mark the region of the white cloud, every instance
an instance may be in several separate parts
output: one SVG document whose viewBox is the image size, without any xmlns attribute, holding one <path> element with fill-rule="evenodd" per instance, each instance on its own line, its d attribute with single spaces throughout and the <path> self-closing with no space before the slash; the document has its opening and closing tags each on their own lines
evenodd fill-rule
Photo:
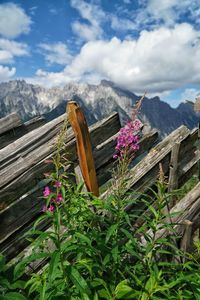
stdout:
<svg viewBox="0 0 200 300">
<path fill-rule="evenodd" d="M 15 57 L 25 56 L 29 55 L 29 50 L 27 45 L 23 43 L 12 41 L 11 41 L 7 39 L 0 38 L 0 63 L 2 64 L 9 63 L 13 63 Z"/>
<path fill-rule="evenodd" d="M 6 81 L 13 77 L 15 75 L 16 71 L 16 69 L 14 68 L 10 68 L 10 69 L 7 67 L 3 67 L 5 66 L 0 65 L 0 82 Z"/>
<path fill-rule="evenodd" d="M 39 44 L 39 46 L 42 50 L 41 54 L 42 53 L 45 57 L 45 60 L 50 64 L 56 64 L 65 65 L 69 63 L 71 61 L 72 57 L 67 47 L 64 43 L 60 42 L 51 44 L 43 43 Z"/>
<path fill-rule="evenodd" d="M 80 53 L 73 61 L 71 65 L 64 70 L 71 76 L 80 78 L 89 73 L 96 72 L 103 78 L 107 78 L 115 82 L 120 85 L 139 92 L 146 90 L 150 92 L 162 92 L 162 91 L 175 88 L 187 82 L 198 82 L 200 79 L 200 46 L 199 42 L 194 43 L 200 36 L 200 32 L 194 30 L 190 24 L 182 24 L 174 27 L 174 29 L 162 28 L 151 31 L 142 31 L 138 40 L 128 40 L 121 41 L 115 37 L 109 41 L 97 41 L 89 42 L 83 46 Z"/>
<path fill-rule="evenodd" d="M 26 81 L 30 83 L 37 84 L 48 87 L 57 86 L 62 86 L 71 81 L 71 78 L 67 77 L 65 73 L 64 75 L 64 72 L 47 72 L 41 69 L 38 69 L 35 75 L 35 77 L 31 78 L 25 78 Z"/>
<path fill-rule="evenodd" d="M 158 0 L 148 0 L 142 2 L 142 8 L 138 11 L 136 11 L 137 15 L 134 15 L 134 19 L 137 25 L 138 29 L 143 28 L 155 28 L 155 26 L 159 27 L 162 24 L 166 26 L 174 26 L 176 23 L 181 22 L 183 16 L 187 18 L 194 23 L 198 23 L 200 15 L 199 0 L 166 0 L 162 1 Z"/>
<path fill-rule="evenodd" d="M 142 31 L 137 40 L 126 40 L 122 41 L 115 37 L 109 41 L 90 41 L 83 46 L 80 52 L 62 72 L 58 73 L 43 73 L 42 76 L 43 83 L 47 77 L 49 85 L 62 84 L 69 81 L 83 81 L 94 82 L 104 78 L 110 80 L 123 87 L 142 94 L 145 90 L 149 93 L 153 93 L 169 91 L 190 83 L 200 83 L 200 32 L 196 30 L 189 24 L 184 23 L 177 25 L 171 29 L 162 27 L 151 31 Z"/>
<path fill-rule="evenodd" d="M 122 31 L 135 30 L 136 28 L 136 27 L 135 23 L 129 20 L 130 19 L 122 18 L 118 18 L 118 17 L 114 15 L 112 16 L 111 17 L 111 28 L 117 31 Z"/>
<path fill-rule="evenodd" d="M 55 8 L 50 8 L 49 11 L 52 15 L 57 15 L 59 13 L 57 9 Z"/>
<path fill-rule="evenodd" d="M 30 13 L 30 14 L 34 16 L 38 8 L 38 6 L 34 6 L 29 9 Z"/>
<path fill-rule="evenodd" d="M 0 35 L 1 35 L 7 38 L 15 38 L 22 34 L 27 34 L 28 32 L 29 34 L 31 22 L 32 23 L 30 18 L 25 12 L 22 8 L 13 3 L 3 3 L 5 4 L 0 4 Z"/>
<path fill-rule="evenodd" d="M 200 89 L 192 88 L 186 88 L 183 93 L 182 92 L 180 99 L 181 97 L 181 101 L 183 101 L 187 100 L 195 102 L 195 98 L 200 95 Z"/>
<path fill-rule="evenodd" d="M 102 30 L 101 28 L 97 26 L 92 26 L 84 23 L 78 22 L 80 21 L 76 21 L 72 23 L 72 28 L 73 32 L 79 36 L 82 40 L 87 41 L 94 40 L 102 35 Z"/>
<path fill-rule="evenodd" d="M 73 32 L 77 35 L 83 40 L 90 41 L 88 40 L 93 40 L 99 38 L 101 38 L 103 34 L 103 31 L 101 27 L 101 23 L 106 19 L 106 15 L 104 11 L 97 5 L 90 3 L 85 2 L 87 1 L 81 0 L 71 0 L 71 6 L 77 10 L 82 18 L 88 22 L 89 23 L 87 23 L 76 21 L 72 23 L 72 28 Z"/>
</svg>

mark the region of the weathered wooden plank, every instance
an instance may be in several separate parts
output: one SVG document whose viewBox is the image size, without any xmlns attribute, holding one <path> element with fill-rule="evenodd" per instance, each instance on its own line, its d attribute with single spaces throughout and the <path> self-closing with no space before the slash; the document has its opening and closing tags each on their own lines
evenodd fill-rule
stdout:
<svg viewBox="0 0 200 300">
<path fill-rule="evenodd" d="M 0 174 L 4 174 L 4 178 L 1 178 L 0 199 L 0 203 L 4 202 L 8 204 L 17 199 L 25 193 L 41 180 L 43 173 L 53 170 L 53 164 L 46 165 L 44 162 L 54 151 L 55 135 L 55 130 L 54 133 L 50 132 L 51 137 L 49 137 L 49 142 L 42 144 L 40 140 L 41 146 L 37 147 L 31 145 L 32 149 L 28 150 L 21 147 L 24 151 L 23 155 L 21 152 L 15 157 L 11 153 L 13 152 L 16 153 L 15 147 L 13 151 L 11 145 L 7 146 L 6 148 L 10 147 L 9 148 L 10 154 L 10 163 L 7 168 L 1 169 L 3 164 L 5 167 L 5 160 L 2 165 L 0 163 Z M 116 133 L 120 128 L 120 123 L 118 113 L 114 113 L 110 116 L 100 121 L 93 125 L 89 128 L 93 147 L 97 146 L 98 142 L 101 142 L 103 137 L 106 139 L 111 135 Z M 69 152 L 69 158 L 71 161 L 72 158 L 77 159 L 75 147 L 75 140 L 71 131 L 68 139 L 72 138 L 70 142 L 67 143 L 67 152 Z M 5 147 L 0 152 L 0 160 L 1 158 L 1 153 L 5 154 Z M 100 127 L 104 133 L 104 136 L 98 134 L 101 132 Z M 47 125 L 47 124 L 42 127 L 34 131 L 42 130 L 43 132 L 43 127 Z M 20 148 L 20 144 L 18 139 L 17 143 L 17 147 Z M 24 136 L 21 141 L 24 142 Z M 106 130 L 106 128 L 110 128 L 110 130 Z M 8 177 L 10 173 L 11 178 Z"/>
<path fill-rule="evenodd" d="M 9 115 L 5 117 L 0 119 L 0 135 L 4 133 L 5 133 L 5 132 L 18 127 L 18 126 L 22 125 L 22 122 L 20 118 L 17 113 L 13 113 L 9 114 Z"/>
<path fill-rule="evenodd" d="M 22 227 L 17 231 L 8 238 L 10 239 L 6 239 L 4 242 L 0 243 L 0 252 L 4 255 L 5 255 L 8 261 L 15 257 L 22 251 L 27 247 L 30 247 L 30 243 L 29 241 L 25 239 L 23 235 L 29 230 L 32 228 L 35 221 L 31 220 L 29 223 Z M 45 230 L 49 228 L 50 226 L 50 222 L 46 221 L 48 222 L 42 222 L 41 225 L 37 228 L 40 230 Z"/>
<path fill-rule="evenodd" d="M 84 115 L 77 103 L 73 101 L 69 101 L 67 107 L 68 114 L 69 116 L 69 120 L 70 122 L 76 138 L 77 151 L 78 153 L 79 163 L 84 180 L 86 186 L 88 191 L 93 193 L 95 196 L 99 196 L 99 188 L 97 182 L 96 173 L 93 156 L 91 142 L 88 128 L 86 120 Z"/>
<path fill-rule="evenodd" d="M 1 149 L 12 143 L 22 136 L 29 132 L 28 131 L 28 130 L 24 124 L 23 124 L 18 127 L 11 129 L 0 135 L 0 149 Z"/>
<path fill-rule="evenodd" d="M 30 132 L 35 129 L 44 125 L 45 125 L 46 121 L 44 117 L 42 116 L 37 116 L 24 123 L 25 126 L 28 131 L 29 132 Z"/>
<path fill-rule="evenodd" d="M 0 135 L 0 149 L 1 149 L 12 143 L 24 135 L 33 130 L 45 124 L 46 122 L 44 117 L 36 117 L 32 119 L 23 124 L 21 124 L 16 127 L 9 129 Z M 15 122 L 15 124 L 14 127 L 16 124 Z"/>
<path fill-rule="evenodd" d="M 193 246 L 192 235 L 192 230 L 193 222 L 189 221 L 190 220 L 185 220 L 183 226 L 185 227 L 184 231 L 183 236 L 180 243 L 180 249 L 183 251 L 188 253 L 191 252 L 192 246 Z M 186 260 L 185 256 L 183 259 L 183 262 L 187 261 Z"/>
<path fill-rule="evenodd" d="M 187 156 L 190 156 L 190 162 L 189 160 L 186 164 L 185 161 L 181 161 L 180 163 L 178 175 L 178 186 L 179 188 L 185 183 L 195 174 L 197 174 L 198 170 L 198 162 L 200 158 L 200 151 L 198 150 L 193 154 L 187 153 Z"/>
<path fill-rule="evenodd" d="M 46 142 L 47 142 L 53 137 L 55 137 L 60 130 L 63 124 L 63 122 L 66 117 L 66 115 L 65 114 L 46 124 L 40 128 L 38 128 L 30 132 L 16 141 L 10 145 L 1 150 L 0 151 L 0 169 L 4 168 L 5 165 L 13 163 L 12 162 L 14 157 L 15 162 L 17 158 L 22 157 L 28 152 L 28 153 L 32 151 L 38 147 Z M 3 184 L 1 183 L 0 187 Z"/>
</svg>

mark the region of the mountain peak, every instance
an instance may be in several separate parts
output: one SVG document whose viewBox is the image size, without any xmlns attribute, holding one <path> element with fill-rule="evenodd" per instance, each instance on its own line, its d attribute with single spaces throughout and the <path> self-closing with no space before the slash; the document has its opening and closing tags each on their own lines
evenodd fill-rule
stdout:
<svg viewBox="0 0 200 300">
<path fill-rule="evenodd" d="M 113 87 L 116 85 L 112 82 L 104 79 L 100 81 L 102 82 L 100 83 L 102 86 L 109 87 Z"/>
</svg>

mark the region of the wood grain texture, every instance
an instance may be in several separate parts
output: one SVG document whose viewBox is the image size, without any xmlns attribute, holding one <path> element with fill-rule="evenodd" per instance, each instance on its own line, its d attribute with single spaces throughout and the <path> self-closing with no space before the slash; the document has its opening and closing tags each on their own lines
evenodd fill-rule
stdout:
<svg viewBox="0 0 200 300">
<path fill-rule="evenodd" d="M 22 122 L 20 118 L 17 113 L 12 113 L 10 114 L 5 117 L 0 119 L 0 135 L 4 133 L 5 133 L 5 132 L 18 127 L 18 126 L 22 125 Z"/>
<path fill-rule="evenodd" d="M 29 132 L 45 124 L 46 122 L 44 117 L 36 117 L 28 121 L 23 124 L 20 120 L 21 123 L 17 124 L 17 128 L 15 121 L 12 126 L 12 128 L 8 128 L 10 127 L 8 126 L 6 131 L 0 134 L 0 149 L 1 149 L 12 143 Z"/>
<path fill-rule="evenodd" d="M 69 120 L 74 132 L 76 139 L 77 149 L 79 161 L 79 163 L 84 180 L 86 186 L 88 191 L 93 193 L 96 196 L 100 195 L 99 194 L 99 189 L 96 176 L 96 172 L 94 162 L 92 149 L 90 137 L 88 128 L 86 120 L 84 115 L 80 108 L 76 102 L 70 101 L 67 106 L 68 116 L 69 114 Z"/>
<path fill-rule="evenodd" d="M 64 116 L 62 116 L 55 120 L 54 124 L 47 124 L 29 133 L 12 144 L 1 150 L 0 151 L 0 174 L 3 176 L 0 180 L 0 204 L 3 202 L 9 204 L 16 200 L 36 185 L 43 177 L 43 173 L 53 171 L 53 164 L 46 164 L 44 163 L 46 159 L 50 159 L 55 149 L 56 136 L 63 124 Z M 119 131 L 120 127 L 120 123 L 118 113 L 115 113 L 91 126 L 89 127 L 93 149 L 97 146 L 100 141 L 101 144 L 103 139 L 107 139 L 112 135 Z M 77 161 L 76 146 L 76 142 L 71 128 L 67 131 L 69 132 L 66 143 L 66 149 L 63 151 L 68 153 L 69 161 Z M 99 133 L 103 132 L 103 134 Z"/>
</svg>

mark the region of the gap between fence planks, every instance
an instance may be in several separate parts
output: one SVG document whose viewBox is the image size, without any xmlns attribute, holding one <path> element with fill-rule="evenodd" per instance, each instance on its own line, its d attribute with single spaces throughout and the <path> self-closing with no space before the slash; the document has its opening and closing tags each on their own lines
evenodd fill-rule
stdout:
<svg viewBox="0 0 200 300">
<path fill-rule="evenodd" d="M 76 102 L 72 101 L 69 101 L 67 105 L 67 109 L 69 120 L 74 132 L 76 139 L 77 149 L 79 161 L 79 163 L 83 177 L 86 186 L 88 191 L 93 193 L 95 196 L 99 196 L 99 189 L 97 181 L 96 173 L 93 156 L 91 142 L 88 128 L 86 120 L 84 115 L 79 106 Z"/>
</svg>

